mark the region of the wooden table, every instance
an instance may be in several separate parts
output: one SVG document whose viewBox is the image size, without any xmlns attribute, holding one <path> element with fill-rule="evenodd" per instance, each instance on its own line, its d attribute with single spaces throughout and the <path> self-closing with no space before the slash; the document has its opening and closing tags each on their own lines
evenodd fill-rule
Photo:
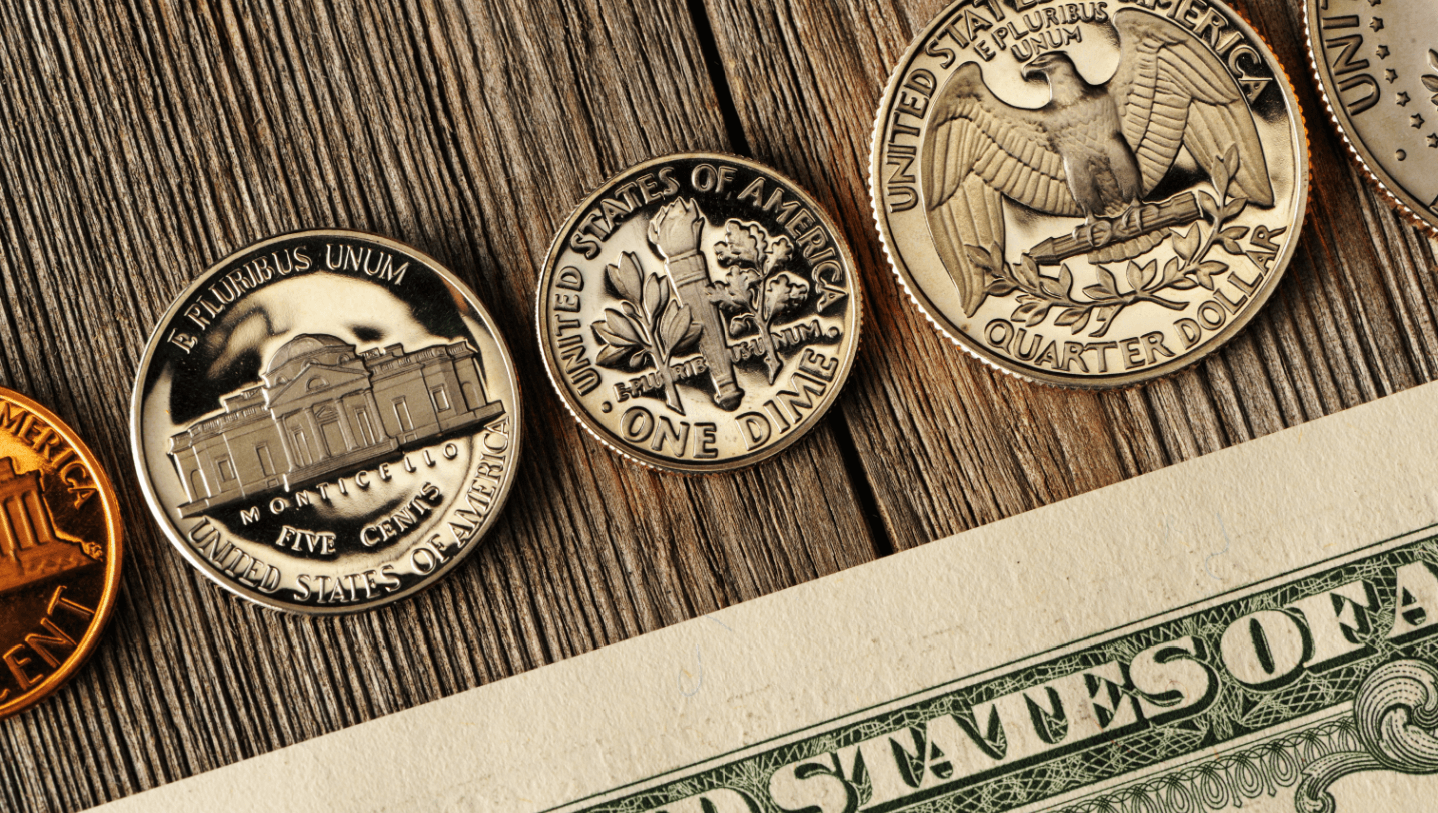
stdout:
<svg viewBox="0 0 1438 813">
<path fill-rule="evenodd" d="M 0 6 L 0 383 L 46 402 L 87 437 L 116 481 L 128 519 L 124 590 L 107 638 L 78 678 L 41 707 L 0 724 L 0 810 L 73 811 L 385 715 L 1430 381 L 1438 368 L 1436 247 L 1377 200 L 1345 157 L 1307 72 L 1296 0 L 1246 0 L 1239 5 L 1289 68 L 1310 127 L 1314 186 L 1301 246 L 1272 302 L 1245 332 L 1207 362 L 1163 382 L 1098 395 L 1032 386 L 982 367 L 936 334 L 903 295 L 878 246 L 865 184 L 871 123 L 888 72 L 913 35 L 947 0 L 528 0 L 503 7 L 489 1 L 171 3 L 7 2 Z M 500 525 L 460 569 L 421 596 L 377 611 L 339 618 L 305 618 L 264 610 L 222 592 L 181 559 L 153 524 L 133 476 L 128 447 L 129 388 L 148 333 L 173 296 L 214 260 L 263 236 L 313 226 L 381 232 L 435 254 L 472 286 L 495 314 L 520 364 L 527 421 L 522 471 Z M 777 459 L 736 475 L 692 479 L 651 473 L 607 453 L 568 418 L 543 374 L 532 324 L 536 272 L 553 233 L 573 203 L 612 172 L 651 156 L 696 148 L 752 155 L 798 178 L 836 217 L 852 242 L 868 296 L 864 347 L 840 405 L 811 436 Z"/>
</svg>

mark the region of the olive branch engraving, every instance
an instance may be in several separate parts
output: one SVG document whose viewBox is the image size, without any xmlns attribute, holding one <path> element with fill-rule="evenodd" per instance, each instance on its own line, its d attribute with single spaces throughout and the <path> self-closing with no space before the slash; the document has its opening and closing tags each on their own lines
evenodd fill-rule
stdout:
<svg viewBox="0 0 1438 813">
<path fill-rule="evenodd" d="M 708 297 L 723 311 L 734 314 L 728 324 L 729 334 L 738 337 L 754 329 L 763 351 L 769 384 L 774 382 L 782 364 L 769 331 L 774 318 L 807 302 L 810 292 L 810 284 L 781 269 L 793 254 L 793 244 L 786 236 L 773 237 L 758 223 L 730 219 L 725 223 L 725 239 L 714 245 L 715 256 L 720 266 L 729 270 L 724 279 L 711 283 Z"/>
<path fill-rule="evenodd" d="M 595 362 L 606 367 L 639 370 L 653 364 L 664 385 L 666 405 L 680 414 L 685 414 L 671 367 L 671 359 L 694 344 L 703 329 L 690 307 L 671 298 L 671 286 L 656 273 L 643 274 L 636 255 L 625 251 L 618 264 L 607 265 L 605 278 L 620 300 L 620 308 L 605 308 L 605 320 L 593 322 L 591 329 L 601 346 Z"/>
<path fill-rule="evenodd" d="M 1432 74 L 1423 74 L 1421 77 L 1422 84 L 1430 91 L 1434 91 L 1434 95 L 1430 99 L 1431 103 L 1438 108 L 1438 75 Z M 1430 49 L 1428 52 L 1428 61 L 1433 68 L 1438 72 L 1438 50 Z"/>
<path fill-rule="evenodd" d="M 996 250 L 991 253 L 969 245 L 970 258 L 987 274 L 986 294 L 1004 296 L 1018 290 L 1017 305 L 1010 318 L 1036 328 L 1057 308 L 1056 326 L 1069 327 L 1075 336 L 1093 322 L 1096 328 L 1087 335 L 1097 338 L 1105 335 L 1122 309 L 1144 301 L 1182 312 L 1189 304 L 1159 296 L 1165 290 L 1215 289 L 1214 276 L 1228 271 L 1228 263 L 1207 258 L 1216 245 L 1233 255 L 1246 256 L 1238 241 L 1248 234 L 1249 227 L 1223 226 L 1247 208 L 1247 196 L 1228 197 L 1227 190 L 1240 165 L 1236 145 L 1219 157 L 1211 182 L 1218 199 L 1201 189 L 1194 193 L 1200 209 L 1209 224 L 1196 223 L 1184 234 L 1176 228 L 1168 228 L 1164 237 L 1171 241 L 1175 255 L 1159 271 L 1157 259 L 1142 266 L 1130 259 L 1123 273 L 1130 290 L 1122 291 L 1115 271 L 1102 265 L 1096 265 L 1097 283 L 1082 287 L 1081 296 L 1074 294 L 1075 278 L 1067 264 L 1060 263 L 1057 277 L 1046 276 L 1032 257 L 1025 252 L 1017 265 L 1009 264 Z"/>
</svg>

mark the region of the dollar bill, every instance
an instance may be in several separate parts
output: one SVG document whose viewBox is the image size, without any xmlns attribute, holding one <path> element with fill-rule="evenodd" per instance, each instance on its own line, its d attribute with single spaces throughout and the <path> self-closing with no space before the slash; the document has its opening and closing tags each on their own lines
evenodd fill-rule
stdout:
<svg viewBox="0 0 1438 813">
<path fill-rule="evenodd" d="M 1438 787 L 1438 464 L 1438 385 L 1429 385 L 541 669 L 115 803 L 108 810 L 183 810 L 201 802 L 237 810 L 282 810 L 304 798 L 354 810 L 549 811 L 553 813 L 809 813 L 1011 811 L 1431 811 Z"/>
</svg>

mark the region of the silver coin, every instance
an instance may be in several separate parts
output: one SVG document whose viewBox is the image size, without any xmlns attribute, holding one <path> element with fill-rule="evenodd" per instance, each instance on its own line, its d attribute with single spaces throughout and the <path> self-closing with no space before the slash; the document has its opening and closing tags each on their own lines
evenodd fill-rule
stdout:
<svg viewBox="0 0 1438 813">
<path fill-rule="evenodd" d="M 1360 166 L 1389 203 L 1416 224 L 1438 236 L 1438 2 L 1422 0 L 1383 4 L 1375 0 L 1308 0 L 1304 3 L 1310 62 L 1318 80 L 1328 112 Z"/>
<path fill-rule="evenodd" d="M 710 473 L 741 468 L 777 454 L 815 426 L 842 389 L 857 350 L 861 313 L 860 291 L 846 242 L 818 204 L 791 181 L 757 162 L 720 154 L 687 153 L 654 159 L 620 172 L 578 205 L 555 238 L 541 275 L 537 306 L 538 337 L 550 377 L 566 406 L 585 429 L 613 449 L 648 466 L 679 472 Z"/>
<path fill-rule="evenodd" d="M 512 486 L 520 441 L 520 401 L 513 361 L 491 318 L 466 287 L 431 257 L 392 240 L 352 231 L 309 231 L 275 237 L 236 252 L 211 268 L 178 297 L 157 325 L 140 366 L 132 400 L 132 445 L 138 476 L 155 518 L 181 553 L 212 580 L 246 598 L 277 609 L 311 613 L 336 613 L 366 609 L 398 599 L 431 584 L 471 552 L 494 523 Z"/>
<path fill-rule="evenodd" d="M 892 267 L 911 297 L 942 333 L 974 356 L 1008 373 L 1041 383 L 1084 388 L 1127 386 L 1174 373 L 1211 353 L 1243 329 L 1269 299 L 1295 250 L 1307 201 L 1307 138 L 1298 104 L 1282 67 L 1257 32 L 1220 1 L 1120 5 L 1039 0 L 1016 8 L 996 0 L 956 1 L 940 12 L 910 46 L 891 76 L 875 125 L 870 180 L 875 215 Z"/>
</svg>

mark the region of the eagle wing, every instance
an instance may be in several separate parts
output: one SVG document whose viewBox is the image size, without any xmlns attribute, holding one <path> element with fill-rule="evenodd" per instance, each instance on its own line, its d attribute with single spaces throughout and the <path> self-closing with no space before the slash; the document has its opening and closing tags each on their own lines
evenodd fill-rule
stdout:
<svg viewBox="0 0 1438 813">
<path fill-rule="evenodd" d="M 1031 208 L 1056 215 L 1083 216 L 1068 187 L 1061 158 L 1051 145 L 1039 111 L 1013 107 L 998 99 L 983 82 L 980 66 L 969 62 L 952 75 L 935 98 L 931 121 L 922 144 L 922 191 L 930 230 L 941 259 L 958 286 L 965 314 L 972 316 L 985 297 L 984 269 L 973 260 L 974 252 L 983 257 L 1003 257 L 1005 237 L 1003 195 Z"/>
<path fill-rule="evenodd" d="M 1120 36 L 1121 54 L 1119 68 L 1107 87 L 1120 113 L 1125 138 L 1136 155 L 1142 175 L 1144 194 L 1151 192 L 1168 172 L 1182 143 L 1210 177 L 1214 177 L 1224 155 L 1232 145 L 1237 147 L 1238 167 L 1230 182 L 1237 183 L 1251 202 L 1261 206 L 1272 206 L 1273 192 L 1263 148 L 1242 91 L 1219 59 L 1189 32 L 1165 18 L 1134 9 L 1122 9 L 1113 16 L 1113 24 Z"/>
</svg>

